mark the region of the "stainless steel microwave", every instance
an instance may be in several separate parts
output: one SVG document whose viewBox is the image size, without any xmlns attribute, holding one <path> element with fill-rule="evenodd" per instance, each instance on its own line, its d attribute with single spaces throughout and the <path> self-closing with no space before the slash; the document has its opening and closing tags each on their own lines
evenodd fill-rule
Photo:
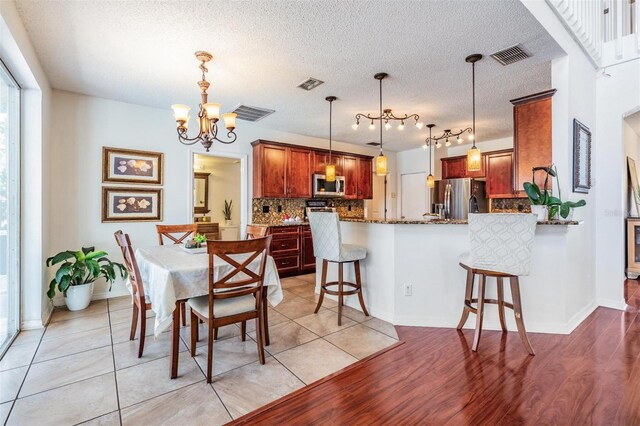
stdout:
<svg viewBox="0 0 640 426">
<path fill-rule="evenodd" d="M 345 176 L 336 176 L 335 181 L 331 182 L 327 182 L 325 175 L 321 174 L 313 174 L 313 197 L 331 197 L 335 198 L 344 197 L 345 193 Z"/>
</svg>

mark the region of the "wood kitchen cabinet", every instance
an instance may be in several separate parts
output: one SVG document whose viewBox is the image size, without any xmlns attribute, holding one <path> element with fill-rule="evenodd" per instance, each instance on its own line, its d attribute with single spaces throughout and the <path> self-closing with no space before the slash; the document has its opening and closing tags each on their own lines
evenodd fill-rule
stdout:
<svg viewBox="0 0 640 426">
<path fill-rule="evenodd" d="M 557 90 L 553 89 L 547 91 L 511 100 L 514 107 L 513 115 L 514 119 L 514 191 L 517 196 L 526 197 L 523 187 L 524 182 L 531 181 L 532 167 L 543 166 L 548 166 L 552 164 L 552 97 Z M 536 183 L 542 188 L 544 184 L 544 173 L 539 173 L 536 177 Z M 551 179 L 547 187 L 551 189 Z"/>
<path fill-rule="evenodd" d="M 485 177 L 486 171 L 485 160 L 485 156 L 483 153 L 481 161 L 481 170 L 471 172 L 467 171 L 467 156 L 462 156 L 450 157 L 441 159 L 442 169 L 442 179 L 469 178 L 478 178 Z"/>
<path fill-rule="evenodd" d="M 487 198 L 514 198 L 513 171 L 513 150 L 505 150 L 503 151 L 497 151 L 486 154 L 486 188 Z"/>
<path fill-rule="evenodd" d="M 315 271 L 315 258 L 313 250 L 313 241 L 309 225 L 294 225 L 292 226 L 276 226 L 268 228 L 267 234 L 272 236 L 270 251 L 270 255 L 273 257 L 280 276 L 291 276 Z"/>
<path fill-rule="evenodd" d="M 309 198 L 313 197 L 312 186 L 312 178 L 313 172 L 323 174 L 329 158 L 329 150 L 315 149 L 269 141 L 259 140 L 253 142 L 253 198 Z M 336 166 L 336 175 L 346 177 L 345 199 L 371 199 L 373 195 L 372 180 L 372 163 L 373 157 L 341 152 L 332 152 L 331 163 Z"/>
</svg>

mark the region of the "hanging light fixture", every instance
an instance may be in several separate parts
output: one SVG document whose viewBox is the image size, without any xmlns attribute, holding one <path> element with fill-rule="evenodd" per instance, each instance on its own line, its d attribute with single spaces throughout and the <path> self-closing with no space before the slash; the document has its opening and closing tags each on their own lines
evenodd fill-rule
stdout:
<svg viewBox="0 0 640 426">
<path fill-rule="evenodd" d="M 392 125 L 388 122 L 395 120 L 400 122 L 398 129 L 403 131 L 405 121 L 411 119 L 415 120 L 415 124 L 416 128 L 420 129 L 424 126 L 419 121 L 419 115 L 415 114 L 407 115 L 406 113 L 403 117 L 398 117 L 393 114 L 391 109 L 383 109 L 382 88 L 383 80 L 389 75 L 386 73 L 378 73 L 373 76 L 379 82 L 379 115 L 375 116 L 360 113 L 356 114 L 356 120 L 352 127 L 355 131 L 358 127 L 361 119 L 371 120 L 369 129 L 374 130 L 375 128 L 374 120 L 380 120 L 380 152 L 375 161 L 377 176 L 386 176 L 387 172 L 387 159 L 384 155 L 383 150 L 383 128 L 390 129 Z"/>
<path fill-rule="evenodd" d="M 188 138 L 187 131 L 188 127 L 190 106 L 180 104 L 171 105 L 177 125 L 178 138 L 181 143 L 185 145 L 192 145 L 198 142 L 202 143 L 208 153 L 214 141 L 226 144 L 234 143 L 237 137 L 234 131 L 236 124 L 237 113 L 228 113 L 222 114 L 222 118 L 228 131 L 227 136 L 231 140 L 225 142 L 217 137 L 218 131 L 218 123 L 220 116 L 220 103 L 209 103 L 207 91 L 210 85 L 205 75 L 208 71 L 205 64 L 214 58 L 210 53 L 203 51 L 197 51 L 194 56 L 201 62 L 199 67 L 202 72 L 202 80 L 198 82 L 201 92 L 201 100 L 197 117 L 199 128 L 199 132 L 197 136 L 193 138 Z"/>
<path fill-rule="evenodd" d="M 472 131 L 469 137 L 473 139 L 473 144 L 467 153 L 467 171 L 477 171 L 481 170 L 481 151 L 476 146 L 476 125 L 475 102 L 475 63 L 483 58 L 482 54 L 473 54 L 466 57 L 465 61 L 472 64 L 472 96 L 473 112 Z"/>
<path fill-rule="evenodd" d="M 329 132 L 329 157 L 327 162 L 325 166 L 325 182 L 334 182 L 336 178 L 335 170 L 335 166 L 332 162 L 332 102 L 338 98 L 334 96 L 329 96 L 324 99 L 329 102 L 330 106 Z"/>
<path fill-rule="evenodd" d="M 429 138 L 426 142 L 427 149 L 429 150 L 429 173 L 427 177 L 427 187 L 430 188 L 434 188 L 435 184 L 435 180 L 433 175 L 432 174 L 432 158 L 431 160 L 432 151 L 431 146 L 433 141 L 432 136 L 432 128 L 435 127 L 435 124 L 426 124 L 429 129 Z"/>
</svg>

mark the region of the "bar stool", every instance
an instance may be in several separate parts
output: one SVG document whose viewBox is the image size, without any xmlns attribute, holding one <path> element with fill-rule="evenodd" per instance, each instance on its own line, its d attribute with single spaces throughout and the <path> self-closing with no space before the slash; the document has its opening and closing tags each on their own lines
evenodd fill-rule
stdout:
<svg viewBox="0 0 640 426">
<path fill-rule="evenodd" d="M 514 312 L 517 329 L 523 344 L 530 355 L 535 355 L 527 336 L 522 314 L 519 281 L 519 276 L 530 275 L 531 250 L 538 218 L 531 214 L 493 214 L 469 214 L 470 253 L 462 254 L 459 265 L 467 271 L 465 298 L 463 312 L 457 329 L 461 330 L 471 312 L 476 314 L 476 324 L 472 349 L 477 352 L 481 334 L 485 303 L 497 304 L 502 333 L 507 332 L 504 315 L 504 307 L 511 308 Z M 495 277 L 497 282 L 497 299 L 485 299 L 486 277 Z M 512 303 L 505 302 L 503 283 L 504 278 L 509 278 L 512 297 Z M 478 298 L 472 298 L 475 276 L 479 274 Z M 473 303 L 478 304 L 474 308 Z"/>
<path fill-rule="evenodd" d="M 361 284 L 360 261 L 366 258 L 366 248 L 355 245 L 342 244 L 338 213 L 332 212 L 313 212 L 309 211 L 308 215 L 313 241 L 314 255 L 322 260 L 322 270 L 320 294 L 317 306 L 314 312 L 317 313 L 322 305 L 325 293 L 338 296 L 338 325 L 341 326 L 343 302 L 344 296 L 357 294 L 363 312 L 366 316 L 370 316 L 364 302 Z M 354 263 L 356 283 L 346 282 L 343 278 L 343 263 Z M 338 263 L 338 281 L 327 282 L 327 272 L 328 262 Z M 344 286 L 352 287 L 354 289 L 345 291 Z M 337 290 L 331 289 L 331 287 L 337 286 Z"/>
</svg>

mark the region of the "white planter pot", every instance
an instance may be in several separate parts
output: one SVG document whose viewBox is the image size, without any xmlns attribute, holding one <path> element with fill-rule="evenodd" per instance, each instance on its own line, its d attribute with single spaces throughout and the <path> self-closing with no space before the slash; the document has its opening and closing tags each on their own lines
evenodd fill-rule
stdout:
<svg viewBox="0 0 640 426">
<path fill-rule="evenodd" d="M 90 303 L 92 295 L 93 295 L 94 283 L 90 283 L 81 285 L 71 286 L 67 289 L 65 300 L 67 307 L 70 311 L 77 311 L 85 309 Z"/>
<path fill-rule="evenodd" d="M 232 225 L 232 220 L 225 220 L 225 225 L 230 226 Z"/>
<path fill-rule="evenodd" d="M 543 221 L 547 220 L 548 216 L 548 206 L 544 205 L 531 205 L 531 210 L 533 214 L 537 215 L 539 221 Z"/>
</svg>

